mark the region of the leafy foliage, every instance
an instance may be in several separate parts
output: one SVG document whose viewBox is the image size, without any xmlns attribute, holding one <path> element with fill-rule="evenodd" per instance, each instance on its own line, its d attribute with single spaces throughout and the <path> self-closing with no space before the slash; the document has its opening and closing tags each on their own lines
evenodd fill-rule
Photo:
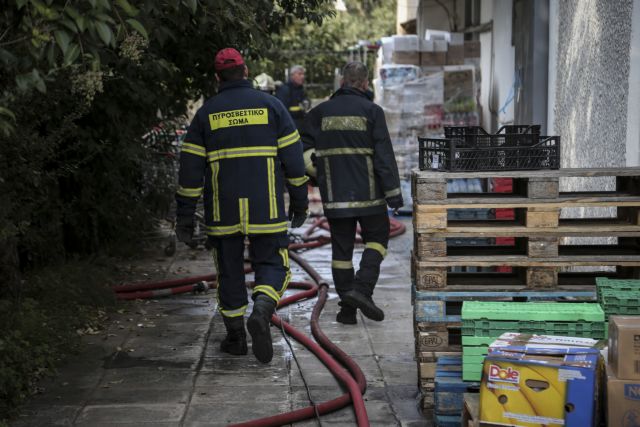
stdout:
<svg viewBox="0 0 640 427">
<path fill-rule="evenodd" d="M 338 11 L 335 17 L 324 22 L 321 31 L 314 25 L 302 20 L 296 20 L 281 33 L 273 37 L 273 47 L 258 59 L 248 65 L 253 76 L 265 71 L 275 79 L 284 81 L 286 69 L 295 64 L 305 65 L 308 85 L 307 91 L 316 97 L 325 97 L 331 93 L 335 75 L 335 68 L 341 69 L 349 59 L 348 48 L 357 45 L 360 40 L 368 40 L 372 45 L 382 37 L 395 33 L 395 20 L 396 2 L 387 0 L 344 0 L 347 11 Z M 367 57 L 368 66 L 372 69 L 376 53 L 372 50 Z"/>
<path fill-rule="evenodd" d="M 24 395 L 29 374 L 49 367 L 53 343 L 46 327 L 40 334 L 35 325 L 50 324 L 57 312 L 52 307 L 77 304 L 77 295 L 71 295 L 59 305 L 47 305 L 41 288 L 27 287 L 23 279 L 38 269 L 136 241 L 152 224 L 151 218 L 166 214 L 173 192 L 175 170 L 170 139 L 153 140 L 142 138 L 152 129 L 162 127 L 170 133 L 185 117 L 187 102 L 214 94 L 213 62 L 216 50 L 232 45 L 256 57 L 270 47 L 272 35 L 297 18 L 316 25 L 332 14 L 326 0 L 0 0 L 0 278 L 0 314 L 16 318 L 0 318 L 0 355 L 26 360 L 18 370 L 10 359 L 0 359 L 0 399 L 16 396 L 9 404 L 14 404 Z M 84 279 L 75 276 L 76 283 L 85 283 Z M 65 330 L 64 322 L 54 324 Z"/>
<path fill-rule="evenodd" d="M 13 407 L 34 391 L 35 381 L 51 372 L 59 360 L 69 352 L 78 349 L 79 334 L 88 327 L 97 328 L 95 324 L 102 312 L 99 307 L 112 303 L 114 298 L 110 290 L 105 285 L 109 277 L 106 266 L 99 267 L 92 263 L 73 262 L 61 268 L 55 267 L 40 271 L 37 276 L 27 275 L 17 305 L 8 300 L 0 300 L 0 322 L 6 329 L 0 337 L 0 419 L 11 413 Z"/>
</svg>

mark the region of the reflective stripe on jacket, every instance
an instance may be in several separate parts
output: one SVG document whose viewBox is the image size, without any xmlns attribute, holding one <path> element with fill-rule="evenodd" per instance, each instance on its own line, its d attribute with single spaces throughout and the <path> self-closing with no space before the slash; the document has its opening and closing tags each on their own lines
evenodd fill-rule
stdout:
<svg viewBox="0 0 640 427">
<path fill-rule="evenodd" d="M 305 109 L 301 106 L 307 98 L 302 85 L 296 85 L 290 81 L 278 87 L 275 94 L 276 97 L 281 100 L 284 105 L 293 119 L 298 129 L 300 129 L 306 114 Z"/>
<path fill-rule="evenodd" d="M 288 188 L 291 202 L 306 208 L 308 203 L 304 162 L 300 137 L 290 116 L 280 101 L 271 95 L 253 89 L 249 80 L 222 83 L 218 95 L 208 100 L 198 111 L 193 119 L 182 147 L 180 158 L 179 187 L 176 196 L 178 215 L 193 216 L 199 196 L 203 193 L 207 234 L 217 237 L 235 234 L 249 235 L 283 233 L 287 232 L 287 218 L 283 199 L 284 186 Z"/>
<path fill-rule="evenodd" d="M 387 199 L 401 195 L 398 171 L 383 111 L 379 106 L 373 103 L 365 93 L 353 88 L 341 88 L 330 99 L 310 111 L 305 120 L 302 133 L 305 149 L 315 148 L 318 182 L 323 202 L 324 212 L 327 217 L 342 217 L 372 215 L 386 211 Z"/>
</svg>

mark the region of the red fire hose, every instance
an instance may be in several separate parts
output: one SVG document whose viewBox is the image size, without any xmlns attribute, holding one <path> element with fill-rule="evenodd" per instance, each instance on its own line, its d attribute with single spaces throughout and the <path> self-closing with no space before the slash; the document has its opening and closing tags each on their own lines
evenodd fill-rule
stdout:
<svg viewBox="0 0 640 427">
<path fill-rule="evenodd" d="M 326 302 L 329 286 L 311 266 L 299 255 L 291 251 L 301 249 L 309 249 L 321 246 L 330 242 L 330 236 L 311 236 L 319 228 L 330 230 L 326 218 L 318 218 L 302 236 L 303 243 L 291 243 L 289 254 L 291 259 L 302 267 L 315 283 L 305 282 L 291 282 L 289 287 L 293 289 L 303 289 L 303 291 L 282 299 L 279 304 L 278 308 L 318 295 L 318 300 L 314 307 L 311 318 L 311 327 L 312 333 L 319 345 L 274 314 L 271 320 L 274 325 L 283 328 L 285 332 L 314 353 L 340 382 L 347 388 L 348 392 L 332 400 L 297 410 L 233 425 L 237 427 L 261 427 L 285 425 L 335 411 L 353 402 L 358 427 L 370 426 L 362 396 L 366 389 L 366 380 L 359 366 L 345 353 L 325 336 L 319 325 L 319 318 Z M 119 286 L 113 287 L 118 299 L 130 299 L 149 298 L 187 292 L 203 291 L 209 288 L 215 288 L 217 283 L 207 283 L 215 280 L 216 274 L 169 281 Z M 390 238 L 405 233 L 405 226 L 391 217 L 391 225 Z"/>
</svg>

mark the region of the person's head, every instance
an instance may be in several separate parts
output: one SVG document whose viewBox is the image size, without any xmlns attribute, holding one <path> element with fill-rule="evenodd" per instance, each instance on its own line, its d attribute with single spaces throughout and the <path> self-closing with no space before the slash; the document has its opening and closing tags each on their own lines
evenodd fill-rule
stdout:
<svg viewBox="0 0 640 427">
<path fill-rule="evenodd" d="M 248 76 L 248 69 L 241 54 L 235 48 L 226 48 L 221 50 L 216 54 L 214 67 L 215 67 L 216 78 L 222 82 L 246 79 Z"/>
<path fill-rule="evenodd" d="M 305 74 L 305 68 L 300 65 L 295 65 L 290 68 L 289 73 L 289 77 L 290 81 L 299 86 L 304 84 Z"/>
<path fill-rule="evenodd" d="M 369 88 L 368 73 L 368 69 L 363 63 L 355 61 L 346 64 L 342 71 L 342 76 L 341 87 L 352 87 L 365 92 Z"/>
</svg>

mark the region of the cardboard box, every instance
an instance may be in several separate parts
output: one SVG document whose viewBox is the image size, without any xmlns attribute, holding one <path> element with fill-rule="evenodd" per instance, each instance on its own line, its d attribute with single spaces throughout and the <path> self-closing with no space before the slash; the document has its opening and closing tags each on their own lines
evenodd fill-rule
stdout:
<svg viewBox="0 0 640 427">
<path fill-rule="evenodd" d="M 607 427 L 623 427 L 636 426 L 640 424 L 640 381 L 636 380 L 625 380 L 617 378 L 609 366 L 607 366 Z"/>
<path fill-rule="evenodd" d="M 427 40 L 421 39 L 419 42 L 419 48 L 420 52 L 433 52 L 434 50 L 434 41 L 432 40 Z"/>
<path fill-rule="evenodd" d="M 640 379 L 640 316 L 611 316 L 609 319 L 609 346 L 608 361 L 616 377 L 620 379 Z"/>
<path fill-rule="evenodd" d="M 447 59 L 447 52 L 437 52 L 434 51 L 430 52 L 420 52 L 420 66 L 442 66 L 446 65 Z"/>
<path fill-rule="evenodd" d="M 439 52 L 446 52 L 448 48 L 448 41 L 444 40 L 434 40 L 434 51 Z"/>
<path fill-rule="evenodd" d="M 418 51 L 419 47 L 419 40 L 417 35 L 393 35 L 394 47 L 394 51 L 402 51 L 407 52 L 414 51 Z"/>
<path fill-rule="evenodd" d="M 413 65 L 420 66 L 420 52 L 416 50 L 417 51 L 394 51 L 392 57 L 392 61 L 394 64 Z"/>
<path fill-rule="evenodd" d="M 480 41 L 465 41 L 464 44 L 464 58 L 479 58 L 481 55 L 481 48 Z"/>
<path fill-rule="evenodd" d="M 488 354 L 484 362 L 480 394 L 480 425 L 505 425 L 521 427 L 595 427 L 599 418 L 598 404 L 599 388 L 599 379 L 602 374 L 599 348 L 594 348 L 599 342 L 590 339 L 521 334 L 505 334 L 490 346 Z"/>
<path fill-rule="evenodd" d="M 447 65 L 464 65 L 464 45 L 456 45 L 450 44 L 448 48 L 446 61 Z"/>
</svg>

